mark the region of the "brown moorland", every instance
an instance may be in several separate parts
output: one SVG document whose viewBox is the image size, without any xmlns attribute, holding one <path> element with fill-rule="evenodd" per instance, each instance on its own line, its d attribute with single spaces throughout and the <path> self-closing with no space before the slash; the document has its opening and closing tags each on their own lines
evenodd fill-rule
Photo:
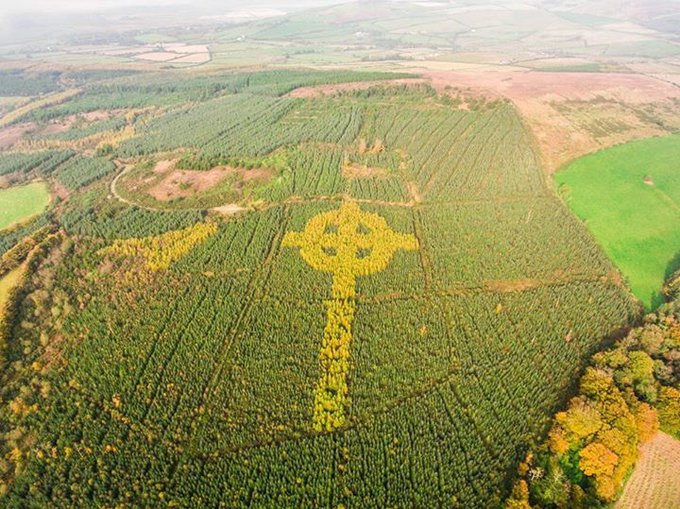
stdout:
<svg viewBox="0 0 680 509">
<path fill-rule="evenodd" d="M 27 123 L 23 123 L 0 129 L 0 149 L 11 147 L 15 143 L 22 139 L 23 135 L 36 128 L 36 124 L 32 122 Z"/>
</svg>

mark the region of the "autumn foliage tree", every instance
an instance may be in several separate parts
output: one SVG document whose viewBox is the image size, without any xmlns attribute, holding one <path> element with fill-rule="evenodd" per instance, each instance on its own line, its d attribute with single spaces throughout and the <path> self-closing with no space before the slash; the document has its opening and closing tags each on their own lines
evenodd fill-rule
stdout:
<svg viewBox="0 0 680 509">
<path fill-rule="evenodd" d="M 580 381 L 578 394 L 570 400 L 566 409 L 556 414 L 545 444 L 520 465 L 520 478 L 506 502 L 507 508 L 534 507 L 601 507 L 615 501 L 638 457 L 638 447 L 653 436 L 661 428 L 680 437 L 680 391 L 678 385 L 680 350 L 680 304 L 671 303 L 653 315 L 648 315 L 643 326 L 635 329 L 610 349 L 596 354 Z"/>
</svg>

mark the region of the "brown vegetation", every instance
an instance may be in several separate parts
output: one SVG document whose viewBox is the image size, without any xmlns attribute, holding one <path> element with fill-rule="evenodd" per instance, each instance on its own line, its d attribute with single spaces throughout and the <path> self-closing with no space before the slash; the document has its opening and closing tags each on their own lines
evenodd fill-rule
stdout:
<svg viewBox="0 0 680 509">
<path fill-rule="evenodd" d="M 352 163 L 345 161 L 342 166 L 341 172 L 343 177 L 348 178 L 360 179 L 363 178 L 383 178 L 387 177 L 389 173 L 385 168 L 373 167 L 357 163 Z"/>
<path fill-rule="evenodd" d="M 153 171 L 155 173 L 161 174 L 165 173 L 170 169 L 176 164 L 177 160 L 159 160 L 155 165 Z"/>
<path fill-rule="evenodd" d="M 90 123 L 103 120 L 106 120 L 122 114 L 127 110 L 121 109 L 107 111 L 105 110 L 99 110 L 70 115 L 50 121 L 40 132 L 40 133 L 45 135 L 62 133 L 68 130 L 75 125 L 79 123 Z"/>
<path fill-rule="evenodd" d="M 22 138 L 24 134 L 36 128 L 35 123 L 30 122 L 28 123 L 24 123 L 0 129 L 0 149 L 9 147 L 11 146 Z"/>
<path fill-rule="evenodd" d="M 249 170 L 227 166 L 219 166 L 207 171 L 193 170 L 172 170 L 146 192 L 151 196 L 160 201 L 166 201 L 189 196 L 212 189 L 230 176 L 236 179 L 235 187 L 240 187 L 243 183 L 256 180 L 264 182 L 272 177 L 273 171 L 269 169 L 259 168 Z M 167 171 L 170 167 L 167 161 L 160 161 L 153 170 L 157 173 L 163 173 L 163 166 Z"/>
</svg>

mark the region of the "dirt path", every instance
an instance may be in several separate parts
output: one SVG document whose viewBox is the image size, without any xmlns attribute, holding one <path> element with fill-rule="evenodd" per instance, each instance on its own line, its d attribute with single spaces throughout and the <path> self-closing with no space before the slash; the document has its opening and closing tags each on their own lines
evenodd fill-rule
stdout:
<svg viewBox="0 0 680 509">
<path fill-rule="evenodd" d="M 680 507 L 680 483 L 677 478 L 680 471 L 680 441 L 660 431 L 655 437 L 641 447 L 641 456 L 632 475 L 628 481 L 621 497 L 614 507 L 618 509 L 667 509 Z"/>
<path fill-rule="evenodd" d="M 168 209 L 150 207 L 135 203 L 120 195 L 116 188 L 119 179 L 122 177 L 132 169 L 132 165 L 126 165 L 118 160 L 113 160 L 114 163 L 118 169 L 122 169 L 112 180 L 109 187 L 111 196 L 128 205 L 138 208 L 155 211 L 167 211 Z"/>
</svg>

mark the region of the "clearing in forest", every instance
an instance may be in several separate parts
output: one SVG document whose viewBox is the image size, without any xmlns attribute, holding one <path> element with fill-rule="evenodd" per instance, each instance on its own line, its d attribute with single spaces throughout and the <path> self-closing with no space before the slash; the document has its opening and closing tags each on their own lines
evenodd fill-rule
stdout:
<svg viewBox="0 0 680 509">
<path fill-rule="evenodd" d="M 677 266 L 680 253 L 680 175 L 677 170 L 680 157 L 680 135 L 642 140 L 611 148 L 579 159 L 554 176 L 573 211 L 585 221 L 589 229 L 627 279 L 633 292 L 648 309 L 655 308 L 664 301 L 661 291 L 664 280 Z"/>
<path fill-rule="evenodd" d="M 140 203 L 150 207 L 159 208 L 173 204 L 183 207 L 219 206 L 241 199 L 254 189 L 269 182 L 276 171 L 270 168 L 247 168 L 226 165 L 222 165 L 203 170 L 181 169 L 176 168 L 176 161 L 161 160 L 151 169 L 144 167 L 138 167 L 121 179 L 121 190 L 133 203 Z"/>
<path fill-rule="evenodd" d="M 15 224 L 26 220 L 42 212 L 48 205 L 50 201 L 49 191 L 46 183 L 42 182 L 36 182 L 29 184 L 0 190 L 0 231 Z"/>
</svg>

